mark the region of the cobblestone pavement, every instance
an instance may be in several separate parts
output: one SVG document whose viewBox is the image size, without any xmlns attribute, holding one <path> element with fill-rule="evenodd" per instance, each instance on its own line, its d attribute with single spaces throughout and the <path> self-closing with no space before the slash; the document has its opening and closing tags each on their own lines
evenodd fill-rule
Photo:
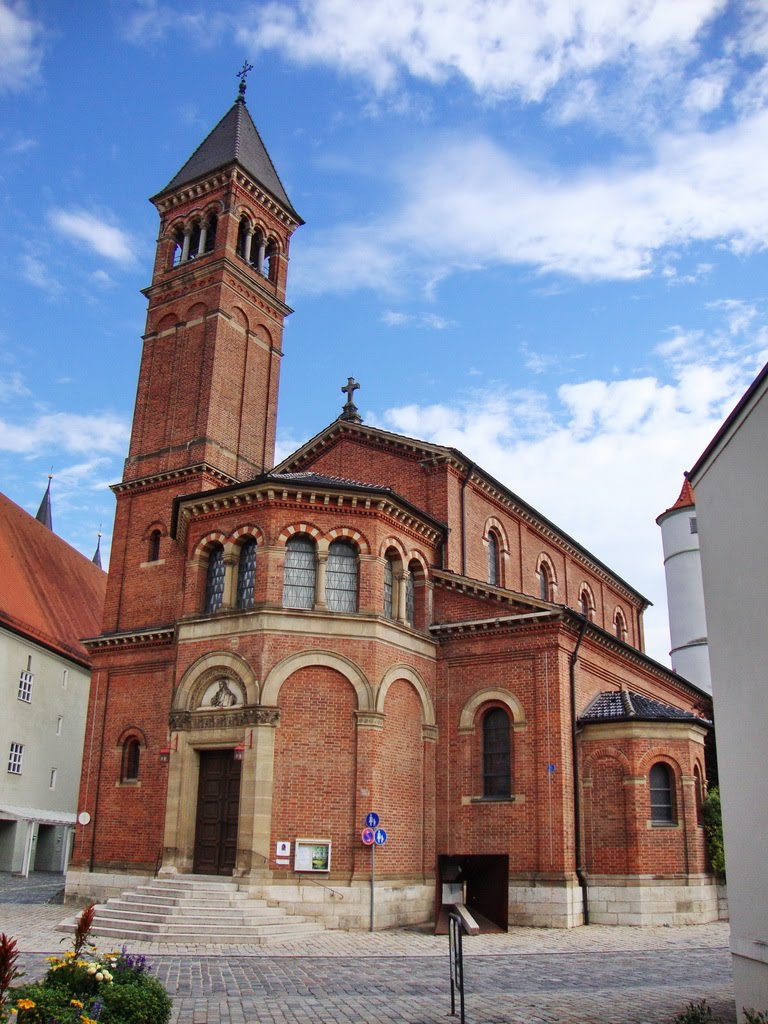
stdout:
<svg viewBox="0 0 768 1024">
<path fill-rule="evenodd" d="M 42 904 L 55 902 L 62 904 L 66 879 L 62 873 L 46 872 L 33 872 L 26 878 L 7 872 L 0 872 L 0 903 L 15 903 Z"/>
<path fill-rule="evenodd" d="M 419 928 L 367 934 L 328 932 L 299 941 L 268 946 L 181 946 L 131 942 L 131 951 L 149 953 L 159 977 L 174 999 L 173 1024 L 381 1024 L 446 1024 L 450 1009 L 447 940 Z M 735 1024 L 726 923 L 686 928 L 630 928 L 593 926 L 574 930 L 512 929 L 509 933 L 465 938 L 466 1024 L 667 1024 L 693 1000 L 706 999 L 723 1024 Z M 41 953 L 59 952 L 67 947 L 69 936 L 56 928 L 74 908 L 51 905 L 0 903 L 0 930 L 16 936 L 22 951 L 22 966 L 29 979 L 43 972 Z"/>
</svg>

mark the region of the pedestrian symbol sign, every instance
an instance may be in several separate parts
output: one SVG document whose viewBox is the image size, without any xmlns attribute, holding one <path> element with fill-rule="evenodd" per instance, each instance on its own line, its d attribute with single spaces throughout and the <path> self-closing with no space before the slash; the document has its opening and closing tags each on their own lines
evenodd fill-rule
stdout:
<svg viewBox="0 0 768 1024">
<path fill-rule="evenodd" d="M 380 818 L 378 814 L 374 812 L 370 812 L 365 819 L 365 825 L 370 829 L 376 829 L 380 822 Z"/>
<path fill-rule="evenodd" d="M 374 840 L 375 844 L 380 846 L 385 844 L 387 840 L 387 832 L 381 828 L 376 828 L 374 835 Z"/>
</svg>

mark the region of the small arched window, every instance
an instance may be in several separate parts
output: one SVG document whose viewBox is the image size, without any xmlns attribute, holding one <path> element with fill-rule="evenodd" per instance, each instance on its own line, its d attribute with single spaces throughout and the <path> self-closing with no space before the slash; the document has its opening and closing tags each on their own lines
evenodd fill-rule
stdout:
<svg viewBox="0 0 768 1024">
<path fill-rule="evenodd" d="M 388 556 L 385 561 L 384 576 L 384 614 L 388 618 L 393 620 L 396 616 L 394 578 L 394 571 L 393 560 Z"/>
<path fill-rule="evenodd" d="M 622 641 L 626 640 L 627 634 L 627 630 L 626 621 L 623 613 L 620 608 L 617 607 L 614 618 L 614 628 L 616 637 Z"/>
<path fill-rule="evenodd" d="M 284 568 L 283 595 L 283 607 L 308 609 L 314 607 L 315 597 L 316 566 L 315 561 L 315 544 L 311 537 L 304 534 L 296 534 L 287 541 Z"/>
<path fill-rule="evenodd" d="M 511 795 L 511 734 L 509 714 L 503 708 L 492 708 L 484 715 L 482 724 L 483 760 L 483 797 L 490 799 L 508 799 Z"/>
<path fill-rule="evenodd" d="M 250 262 L 253 237 L 253 229 L 247 218 L 243 217 L 239 222 L 236 249 L 237 255 Z"/>
<path fill-rule="evenodd" d="M 218 219 L 216 214 L 210 214 L 205 225 L 205 236 L 203 250 L 205 254 L 212 252 L 215 247 L 216 235 Z"/>
<path fill-rule="evenodd" d="M 191 260 L 196 258 L 199 254 L 201 235 L 201 226 L 199 221 L 195 221 L 192 225 L 190 235 L 188 258 Z"/>
<path fill-rule="evenodd" d="M 326 603 L 329 610 L 337 612 L 353 612 L 357 610 L 358 577 L 357 564 L 357 552 L 354 546 L 348 541 L 341 539 L 332 542 L 329 546 L 326 574 Z"/>
<path fill-rule="evenodd" d="M 652 824 L 676 824 L 676 813 L 674 795 L 674 776 L 669 766 L 662 762 L 658 762 L 650 768 L 649 778 L 651 818 Z"/>
<path fill-rule="evenodd" d="M 238 563 L 238 572 L 236 602 L 236 607 L 240 609 L 252 608 L 254 601 L 254 595 L 256 560 L 256 541 L 252 537 L 241 546 Z"/>
<path fill-rule="evenodd" d="M 550 569 L 546 562 L 542 561 L 539 567 L 539 580 L 540 598 L 545 601 L 550 601 L 552 598 L 552 577 Z"/>
<path fill-rule="evenodd" d="M 584 617 L 591 620 L 594 618 L 594 609 L 595 611 L 594 599 L 588 586 L 584 585 L 580 590 L 579 599 L 579 609 Z"/>
<path fill-rule="evenodd" d="M 174 236 L 174 247 L 172 257 L 172 266 L 176 267 L 181 263 L 184 244 L 184 233 L 182 229 L 178 229 Z"/>
<path fill-rule="evenodd" d="M 204 610 L 206 614 L 212 614 L 222 606 L 224 592 L 225 574 L 224 549 L 219 543 L 210 547 L 206 577 L 206 585 Z"/>
<path fill-rule="evenodd" d="M 130 737 L 124 742 L 122 751 L 121 780 L 130 782 L 135 781 L 139 778 L 141 744 L 138 738 L 134 737 Z"/>
<path fill-rule="evenodd" d="M 492 529 L 488 534 L 487 539 L 488 579 L 489 584 L 495 586 L 500 585 L 500 546 L 498 536 Z"/>
<path fill-rule="evenodd" d="M 149 540 L 148 561 L 151 562 L 158 561 L 160 557 L 161 532 L 158 528 L 151 532 Z"/>
<path fill-rule="evenodd" d="M 270 281 L 274 281 L 276 272 L 277 262 L 276 257 L 277 253 L 277 249 L 273 240 L 266 243 L 263 265 L 261 268 L 261 272 L 264 277 Z"/>
</svg>

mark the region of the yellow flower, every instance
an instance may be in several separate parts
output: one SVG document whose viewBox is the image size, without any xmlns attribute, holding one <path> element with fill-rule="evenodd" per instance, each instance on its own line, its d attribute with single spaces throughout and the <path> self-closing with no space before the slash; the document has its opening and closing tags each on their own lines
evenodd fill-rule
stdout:
<svg viewBox="0 0 768 1024">
<path fill-rule="evenodd" d="M 83 1008 L 85 1004 L 81 1001 L 74 998 L 70 1000 L 70 1005 L 79 1008 Z"/>
<path fill-rule="evenodd" d="M 81 1024 L 98 1024 L 97 1021 L 82 1014 L 81 1019 Z"/>
<path fill-rule="evenodd" d="M 16 1001 L 16 1007 L 19 1009 L 33 1009 L 36 1005 L 34 1001 L 26 998 L 23 998 Z"/>
</svg>

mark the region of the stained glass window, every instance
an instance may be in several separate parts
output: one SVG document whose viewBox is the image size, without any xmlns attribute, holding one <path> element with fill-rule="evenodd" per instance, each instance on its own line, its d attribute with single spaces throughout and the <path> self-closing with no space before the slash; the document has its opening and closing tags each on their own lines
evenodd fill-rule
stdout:
<svg viewBox="0 0 768 1024">
<path fill-rule="evenodd" d="M 205 612 L 210 615 L 221 607 L 223 600 L 225 576 L 224 551 L 222 545 L 216 545 L 209 551 L 209 557 L 206 581 Z"/>
<path fill-rule="evenodd" d="M 357 592 L 358 588 L 357 551 L 347 540 L 337 540 L 330 543 L 326 579 L 326 602 L 329 610 L 339 612 L 353 612 L 357 610 Z"/>
<path fill-rule="evenodd" d="M 283 608 L 313 608 L 315 601 L 315 584 L 316 574 L 314 541 L 308 535 L 298 534 L 290 538 L 286 544 L 283 591 Z"/>
<path fill-rule="evenodd" d="M 240 550 L 236 602 L 236 606 L 241 609 L 252 608 L 254 601 L 254 593 L 256 558 L 256 541 L 252 539 L 243 544 Z"/>
<path fill-rule="evenodd" d="M 406 599 L 406 610 L 405 612 L 406 622 L 413 625 L 415 617 L 415 594 L 414 577 L 412 571 L 405 577 Z"/>
<path fill-rule="evenodd" d="M 487 547 L 488 561 L 488 583 L 495 586 L 499 584 L 499 547 L 498 538 L 492 530 L 488 535 Z"/>
</svg>

